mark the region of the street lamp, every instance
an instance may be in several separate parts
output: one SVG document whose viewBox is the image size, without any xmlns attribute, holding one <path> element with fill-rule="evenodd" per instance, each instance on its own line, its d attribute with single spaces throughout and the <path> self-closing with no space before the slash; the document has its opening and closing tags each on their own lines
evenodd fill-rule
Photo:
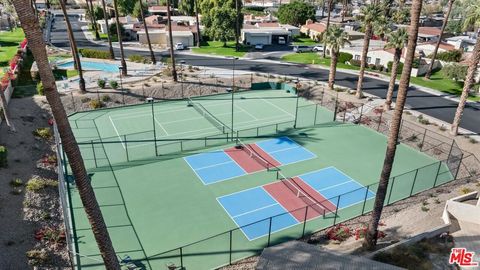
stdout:
<svg viewBox="0 0 480 270">
<path fill-rule="evenodd" d="M 185 64 L 185 60 L 182 60 L 180 61 L 181 65 L 181 95 L 183 99 L 184 97 L 184 93 L 183 78 L 184 74 L 183 65 Z"/>
<path fill-rule="evenodd" d="M 123 67 L 121 66 L 118 67 L 119 71 L 120 85 L 121 86 L 122 96 L 123 103 L 125 106 L 125 97 L 123 88 L 122 73 Z"/>
<path fill-rule="evenodd" d="M 235 85 L 235 60 L 238 60 L 238 57 L 232 57 L 232 78 L 231 103 L 231 123 L 232 139 L 233 141 L 234 129 L 234 94 L 236 86 Z"/>
</svg>

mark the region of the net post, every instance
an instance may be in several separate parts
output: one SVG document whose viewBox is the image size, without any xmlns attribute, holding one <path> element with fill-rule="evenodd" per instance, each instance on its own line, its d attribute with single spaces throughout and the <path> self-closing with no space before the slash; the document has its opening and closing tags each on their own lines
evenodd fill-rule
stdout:
<svg viewBox="0 0 480 270">
<path fill-rule="evenodd" d="M 439 164 L 436 175 L 435 180 L 433 184 L 433 187 L 435 187 L 438 179 L 438 177 L 442 163 L 442 161 L 437 162 L 439 163 Z"/>
<path fill-rule="evenodd" d="M 362 209 L 362 215 L 363 215 L 365 210 L 366 202 L 368 195 L 370 185 L 367 185 L 366 188 L 366 192 L 364 198 Z"/>
<path fill-rule="evenodd" d="M 278 124 L 279 123 L 275 124 L 275 134 L 279 133 L 278 132 Z"/>
<path fill-rule="evenodd" d="M 336 225 L 336 222 L 338 210 L 339 206 L 340 200 L 341 195 L 339 195 L 337 201 L 335 212 L 333 225 Z"/>
<path fill-rule="evenodd" d="M 296 89 L 296 103 L 295 112 L 294 127 L 295 128 L 297 127 L 298 111 L 299 98 L 298 89 Z"/>
<path fill-rule="evenodd" d="M 306 225 L 307 221 L 308 209 L 309 209 L 308 204 L 305 208 L 305 213 L 303 225 L 302 232 L 302 239 L 305 235 Z"/>
<path fill-rule="evenodd" d="M 313 125 L 316 125 L 317 119 L 318 105 L 319 104 L 315 104 L 315 108 L 314 119 Z"/>
<path fill-rule="evenodd" d="M 129 161 L 128 146 L 126 138 L 126 135 L 122 136 L 124 137 L 125 149 L 127 162 Z"/>
<path fill-rule="evenodd" d="M 387 205 L 391 204 L 390 203 L 390 200 L 393 188 L 394 188 L 395 179 L 397 178 L 393 177 L 392 181 L 392 185 L 391 185 L 387 201 Z"/>
<path fill-rule="evenodd" d="M 95 168 L 98 168 L 97 163 L 95 152 L 95 148 L 93 142 L 93 140 L 91 140 L 91 143 L 93 155 L 94 160 Z"/>
<path fill-rule="evenodd" d="M 205 137 L 204 140 L 205 147 L 207 147 L 207 137 Z M 228 134 L 227 135 L 228 137 Z M 228 140 L 228 139 L 227 138 L 227 140 Z"/>
<path fill-rule="evenodd" d="M 182 153 L 183 151 L 183 142 L 184 141 L 180 140 L 180 149 Z"/>
<path fill-rule="evenodd" d="M 272 222 L 272 218 L 274 217 L 270 217 L 269 220 L 269 230 L 268 234 L 267 247 L 271 246 L 270 245 L 271 236 Z"/>
<path fill-rule="evenodd" d="M 153 98 L 150 100 L 151 104 L 152 121 L 153 129 L 153 136 L 155 151 L 155 155 L 158 156 L 157 142 L 156 139 L 156 126 L 155 122 L 154 107 L 154 102 Z M 163 82 L 162 84 L 162 89 L 163 87 Z"/>
<path fill-rule="evenodd" d="M 229 233 L 229 263 L 231 266 L 232 262 L 232 254 L 233 238 L 233 230 L 230 230 Z"/>
<path fill-rule="evenodd" d="M 180 259 L 181 269 L 183 269 L 183 248 L 181 247 L 179 248 L 180 254 Z"/>
<path fill-rule="evenodd" d="M 409 197 L 410 196 L 412 196 L 414 188 L 418 173 L 419 169 L 416 169 L 414 178 L 411 189 Z"/>
</svg>

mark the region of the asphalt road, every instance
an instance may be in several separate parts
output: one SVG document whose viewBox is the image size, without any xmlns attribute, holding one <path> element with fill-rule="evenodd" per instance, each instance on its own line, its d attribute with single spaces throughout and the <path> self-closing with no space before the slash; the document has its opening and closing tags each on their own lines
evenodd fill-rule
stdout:
<svg viewBox="0 0 480 270">
<path fill-rule="evenodd" d="M 408 92 L 408 96 L 405 107 L 450 123 L 452 122 L 458 103 L 450 100 L 441 96 L 434 95 L 424 91 L 411 87 Z M 247 60 L 237 60 L 235 63 L 235 69 L 256 72 L 260 72 L 291 76 L 324 81 L 328 81 L 328 70 L 324 69 L 309 68 L 305 65 L 278 64 Z M 178 54 L 177 61 L 184 60 L 187 65 L 204 66 L 219 68 L 232 69 L 233 65 L 232 60 L 214 57 Z M 461 127 L 480 135 L 480 102 L 467 104 L 462 118 Z M 51 34 L 51 43 L 56 46 L 61 48 L 70 49 L 64 22 L 63 17 L 57 15 L 53 27 Z M 78 21 L 78 15 L 69 15 L 76 40 L 79 48 L 92 48 L 106 50 L 109 48 L 89 41 L 84 35 L 80 27 L 86 24 Z M 385 99 L 388 83 L 384 81 L 372 78 L 365 78 L 363 86 L 365 92 Z M 358 76 L 349 73 L 337 72 L 336 77 L 336 84 L 341 86 L 355 89 Z M 147 51 L 138 51 L 130 49 L 125 49 L 125 55 L 135 54 L 148 55 Z M 156 52 L 157 58 L 168 56 L 167 52 Z M 114 49 L 117 57 L 121 54 L 118 49 Z"/>
</svg>

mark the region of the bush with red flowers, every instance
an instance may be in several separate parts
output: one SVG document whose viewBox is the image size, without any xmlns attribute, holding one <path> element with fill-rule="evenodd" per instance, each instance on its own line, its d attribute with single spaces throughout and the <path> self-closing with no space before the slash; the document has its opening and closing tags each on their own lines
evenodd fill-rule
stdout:
<svg viewBox="0 0 480 270">
<path fill-rule="evenodd" d="M 342 224 L 337 224 L 337 225 L 331 228 L 327 231 L 326 236 L 329 240 L 333 240 L 337 241 L 342 242 L 349 238 L 351 235 L 351 229 L 346 226 Z"/>
<path fill-rule="evenodd" d="M 27 46 L 28 42 L 26 38 L 20 43 L 20 47 L 23 49 Z"/>
<path fill-rule="evenodd" d="M 34 236 L 37 241 L 45 241 L 55 246 L 56 247 L 66 242 L 66 238 L 65 231 L 62 229 L 58 229 L 53 227 L 47 226 L 36 231 Z"/>
<path fill-rule="evenodd" d="M 368 226 L 367 224 L 363 224 L 363 225 L 361 228 L 357 228 L 355 231 L 355 240 L 363 239 L 365 236 L 367 232 Z M 386 233 L 382 231 L 379 230 L 377 234 L 377 239 L 380 239 L 385 237 L 386 235 Z M 386 224 L 382 222 L 379 222 L 378 226 L 380 227 L 382 226 L 386 226 Z"/>
</svg>

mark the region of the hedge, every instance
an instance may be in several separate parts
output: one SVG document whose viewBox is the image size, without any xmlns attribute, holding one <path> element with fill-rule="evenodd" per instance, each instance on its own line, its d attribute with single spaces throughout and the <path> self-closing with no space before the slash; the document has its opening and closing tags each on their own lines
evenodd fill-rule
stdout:
<svg viewBox="0 0 480 270">
<path fill-rule="evenodd" d="M 89 58 L 108 59 L 110 59 L 110 53 L 107 51 L 103 51 L 91 49 L 81 48 L 80 50 L 79 48 L 79 53 L 84 57 Z"/>
<path fill-rule="evenodd" d="M 401 62 L 399 62 L 397 69 L 397 74 L 401 74 L 403 69 L 404 64 Z M 391 72 L 393 63 L 393 61 L 389 61 L 387 64 L 387 69 L 388 67 L 389 72 Z"/>
<path fill-rule="evenodd" d="M 345 63 L 353 59 L 353 55 L 349 53 L 341 52 L 339 53 L 338 62 L 341 63 Z"/>
<path fill-rule="evenodd" d="M 450 51 L 447 51 L 438 53 L 436 57 L 437 60 L 439 60 L 447 62 L 458 62 L 461 60 L 462 56 L 462 51 L 460 50 L 454 50 Z M 430 56 L 429 56 L 430 58 L 432 57 Z"/>
</svg>

